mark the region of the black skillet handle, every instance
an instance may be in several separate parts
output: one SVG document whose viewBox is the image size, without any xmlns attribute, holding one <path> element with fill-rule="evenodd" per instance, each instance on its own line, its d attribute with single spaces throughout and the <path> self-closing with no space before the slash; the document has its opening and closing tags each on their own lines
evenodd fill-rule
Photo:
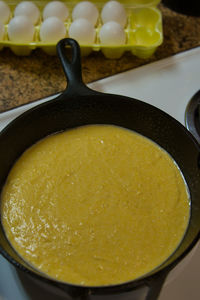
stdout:
<svg viewBox="0 0 200 300">
<path fill-rule="evenodd" d="M 83 82 L 82 77 L 81 58 L 80 47 L 78 43 L 73 39 L 69 38 L 65 38 L 65 39 L 60 40 L 57 45 L 57 53 L 62 65 L 65 75 L 67 79 L 67 87 L 63 94 L 68 95 L 87 95 L 98 94 L 98 92 L 92 90 L 86 86 Z M 66 46 L 69 46 L 71 49 L 71 58 L 68 57 L 67 52 Z"/>
</svg>

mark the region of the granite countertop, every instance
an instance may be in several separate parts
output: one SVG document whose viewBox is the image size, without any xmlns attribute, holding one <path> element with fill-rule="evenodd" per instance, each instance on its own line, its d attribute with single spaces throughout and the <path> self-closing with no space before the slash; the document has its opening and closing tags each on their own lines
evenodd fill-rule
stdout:
<svg viewBox="0 0 200 300">
<path fill-rule="evenodd" d="M 56 56 L 49 56 L 38 49 L 33 51 L 30 56 L 24 57 L 20 57 L 13 54 L 10 49 L 4 48 L 0 53 L 0 112 L 16 107 L 23 104 L 28 103 L 61 91 L 66 87 L 66 80 L 60 62 Z M 140 59 L 127 52 L 119 59 L 110 60 L 105 58 L 101 52 L 94 52 L 87 57 L 82 58 L 83 81 L 87 83 L 149 63 L 195 47 L 200 46 L 200 17 L 187 16 L 173 12 L 169 9 L 160 4 L 159 7 L 162 12 L 163 20 L 164 42 L 156 51 L 152 57 L 148 59 Z"/>
</svg>

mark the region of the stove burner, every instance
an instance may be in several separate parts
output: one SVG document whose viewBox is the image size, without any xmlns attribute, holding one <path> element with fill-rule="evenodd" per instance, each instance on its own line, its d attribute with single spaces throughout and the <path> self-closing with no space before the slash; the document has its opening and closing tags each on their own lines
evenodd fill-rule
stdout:
<svg viewBox="0 0 200 300">
<path fill-rule="evenodd" d="M 192 98 L 189 102 L 186 108 L 185 117 L 186 128 L 191 132 L 199 144 L 200 144 L 200 89 Z"/>
</svg>

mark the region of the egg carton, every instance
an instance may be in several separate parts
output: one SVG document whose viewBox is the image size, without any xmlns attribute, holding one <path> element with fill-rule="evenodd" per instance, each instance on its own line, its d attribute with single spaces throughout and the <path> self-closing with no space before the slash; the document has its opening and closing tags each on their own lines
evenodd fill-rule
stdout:
<svg viewBox="0 0 200 300">
<path fill-rule="evenodd" d="M 125 8 L 127 15 L 127 23 L 124 29 L 126 37 L 126 43 L 118 46 L 109 46 L 101 44 L 99 34 L 102 24 L 101 18 L 100 16 L 103 5 L 109 1 L 101 0 L 92 1 L 97 7 L 99 11 L 99 18 L 95 28 L 96 33 L 95 42 L 89 45 L 81 45 L 81 53 L 84 57 L 88 55 L 93 51 L 102 51 L 106 58 L 116 59 L 121 57 L 125 51 L 129 51 L 134 55 L 141 58 L 148 58 L 154 53 L 158 46 L 162 44 L 163 40 L 162 19 L 161 11 L 156 7 L 161 0 L 129 0 L 119 1 Z M 34 40 L 29 43 L 17 43 L 9 40 L 7 32 L 8 24 L 5 24 L 5 32 L 3 40 L 0 41 L 0 50 L 7 46 L 17 55 L 22 55 L 20 56 L 29 55 L 35 48 L 40 48 L 48 54 L 51 55 L 56 55 L 56 43 L 52 43 L 42 42 L 40 39 L 40 27 L 42 23 L 42 10 L 49 1 L 32 1 L 37 5 L 40 11 L 40 20 L 35 26 Z M 69 10 L 69 16 L 67 20 L 64 24 L 67 32 L 66 37 L 68 37 L 68 31 L 72 21 L 72 10 L 79 1 L 61 1 L 66 4 Z M 13 1 L 9 0 L 5 2 L 9 5 L 11 12 L 10 20 L 13 16 L 13 13 L 16 6 L 20 1 Z"/>
</svg>

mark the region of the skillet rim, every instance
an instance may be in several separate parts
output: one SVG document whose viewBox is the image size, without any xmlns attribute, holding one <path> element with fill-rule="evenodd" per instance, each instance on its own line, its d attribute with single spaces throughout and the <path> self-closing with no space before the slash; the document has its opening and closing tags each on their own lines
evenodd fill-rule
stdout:
<svg viewBox="0 0 200 300">
<path fill-rule="evenodd" d="M 42 280 L 51 285 L 62 288 L 66 286 L 73 289 L 89 290 L 93 293 L 98 294 L 103 294 L 107 292 L 113 293 L 115 290 L 119 291 L 124 289 L 137 287 L 144 284 L 149 285 L 154 279 L 158 277 L 166 271 L 166 274 L 184 258 L 188 254 L 198 241 L 200 237 L 200 227 L 199 232 L 193 240 L 188 246 L 183 253 L 179 256 L 173 261 L 171 263 L 167 264 L 168 259 L 176 252 L 180 245 L 176 248 L 174 252 L 160 265 L 153 270 L 138 278 L 125 282 L 118 284 L 99 286 L 83 286 L 60 281 L 50 277 L 46 276 L 42 276 L 43 272 L 35 272 L 25 267 L 14 259 L 0 246 L 0 253 L 13 265 L 22 271 L 32 276 L 38 280 Z M 120 101 L 126 101 L 134 104 L 134 102 L 147 108 L 150 108 L 160 114 L 161 118 L 166 118 L 172 122 L 186 135 L 188 139 L 192 141 L 194 146 L 200 152 L 200 146 L 189 130 L 178 121 L 170 115 L 162 110 L 154 106 L 153 105 L 137 99 L 125 96 L 114 94 L 94 92 L 95 93 L 91 94 L 89 93 L 90 97 L 111 97 L 119 100 Z M 62 101 L 67 103 L 67 101 L 72 101 L 76 98 L 82 98 L 89 97 L 86 95 L 73 95 L 69 97 L 71 99 L 66 99 L 67 94 L 60 94 L 59 96 L 53 99 L 43 103 L 37 105 L 29 109 L 21 114 L 7 125 L 3 129 L 0 133 L 0 143 L 2 138 L 11 130 L 16 123 L 23 121 L 23 118 L 29 116 L 33 112 L 37 111 L 41 108 L 45 107 L 47 110 L 49 105 L 54 105 L 58 102 Z M 26 147 L 22 152 L 26 150 Z M 1 223 L 2 229 L 3 227 Z"/>
</svg>

